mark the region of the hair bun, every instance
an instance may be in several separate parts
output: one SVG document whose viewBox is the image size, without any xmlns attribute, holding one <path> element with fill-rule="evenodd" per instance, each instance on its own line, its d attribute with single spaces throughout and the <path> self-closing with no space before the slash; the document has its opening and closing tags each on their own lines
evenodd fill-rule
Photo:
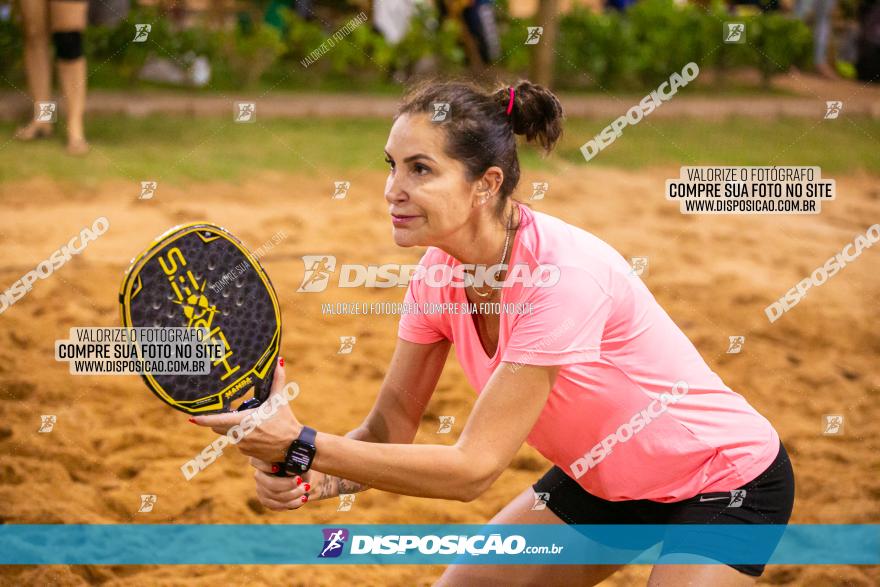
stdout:
<svg viewBox="0 0 880 587">
<path fill-rule="evenodd" d="M 525 80 L 520 80 L 514 87 L 514 104 L 509 116 L 513 131 L 516 135 L 525 135 L 527 142 L 538 143 L 546 152 L 550 152 L 561 136 L 562 130 L 563 109 L 557 97 L 548 89 Z M 504 87 L 496 92 L 506 114 L 510 99 L 510 87 Z"/>
</svg>

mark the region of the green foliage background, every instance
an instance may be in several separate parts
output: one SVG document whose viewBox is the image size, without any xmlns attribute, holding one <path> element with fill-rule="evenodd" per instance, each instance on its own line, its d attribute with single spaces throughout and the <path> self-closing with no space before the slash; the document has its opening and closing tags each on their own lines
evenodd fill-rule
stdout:
<svg viewBox="0 0 880 587">
<path fill-rule="evenodd" d="M 341 39 L 328 42 L 335 32 L 358 13 L 343 14 L 333 23 L 305 20 L 287 9 L 280 9 L 283 25 L 279 29 L 244 14 L 233 30 L 218 30 L 202 26 L 178 30 L 154 8 L 136 7 L 121 24 L 110 27 L 88 27 L 85 37 L 90 70 L 89 86 L 128 88 L 149 83 L 137 81 L 137 73 L 149 55 L 168 58 L 186 68 L 194 55 L 207 55 L 212 65 L 211 91 L 263 86 L 284 89 L 367 90 L 392 91 L 398 83 L 419 72 L 428 60 L 440 73 L 461 73 L 466 69 L 465 56 L 461 43 L 462 24 L 451 19 L 440 20 L 434 6 L 420 4 L 407 35 L 397 46 L 390 46 L 368 20 Z M 653 86 L 693 60 L 703 69 L 746 67 L 759 68 L 765 80 L 792 67 L 809 67 L 812 39 L 806 24 L 786 14 L 764 13 L 745 18 L 730 17 L 719 0 L 706 9 L 689 4 L 680 6 L 669 0 L 641 0 L 624 13 L 614 12 L 597 13 L 579 6 L 561 17 L 556 53 L 556 77 L 558 89 L 628 90 Z M 507 12 L 507 0 L 501 0 L 495 5 L 503 56 L 496 65 L 511 75 L 526 76 L 535 45 L 524 45 L 528 27 L 538 25 L 531 19 L 515 19 Z M 21 64 L 22 36 L 18 22 L 0 22 L 0 72 L 11 84 L 25 86 Z M 723 44 L 723 23 L 732 19 L 746 23 L 746 44 Z M 134 23 L 149 23 L 153 26 L 147 43 L 132 43 Z M 333 46 L 312 64 L 303 65 L 303 59 L 326 42 Z"/>
</svg>

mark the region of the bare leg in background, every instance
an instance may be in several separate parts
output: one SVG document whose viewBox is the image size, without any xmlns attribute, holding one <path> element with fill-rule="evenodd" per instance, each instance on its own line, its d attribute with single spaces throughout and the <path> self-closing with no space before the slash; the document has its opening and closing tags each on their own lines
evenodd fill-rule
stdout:
<svg viewBox="0 0 880 587">
<path fill-rule="evenodd" d="M 34 102 L 43 102 L 51 100 L 51 90 L 52 84 L 50 39 L 48 23 L 48 0 L 21 0 L 20 5 L 22 15 L 24 34 L 24 60 L 27 80 L 31 97 Z M 22 140 L 31 140 L 52 134 L 54 124 L 46 122 L 38 122 L 32 118 L 31 122 L 17 130 L 15 136 Z"/>
<path fill-rule="evenodd" d="M 67 108 L 67 149 L 70 154 L 81 155 L 88 152 L 89 146 L 85 139 L 83 119 L 85 110 L 86 90 L 86 61 L 84 56 L 71 60 L 57 59 L 60 84 Z M 87 23 L 88 2 L 50 0 L 50 19 L 52 32 L 84 31 Z"/>
</svg>

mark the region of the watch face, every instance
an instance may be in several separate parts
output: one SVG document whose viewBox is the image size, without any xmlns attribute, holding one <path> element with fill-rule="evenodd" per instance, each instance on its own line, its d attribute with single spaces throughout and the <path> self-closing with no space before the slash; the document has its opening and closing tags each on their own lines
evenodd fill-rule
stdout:
<svg viewBox="0 0 880 587">
<path fill-rule="evenodd" d="M 287 467 L 296 471 L 303 472 L 308 470 L 314 455 L 314 448 L 296 441 L 291 446 L 286 458 L 285 463 Z"/>
</svg>

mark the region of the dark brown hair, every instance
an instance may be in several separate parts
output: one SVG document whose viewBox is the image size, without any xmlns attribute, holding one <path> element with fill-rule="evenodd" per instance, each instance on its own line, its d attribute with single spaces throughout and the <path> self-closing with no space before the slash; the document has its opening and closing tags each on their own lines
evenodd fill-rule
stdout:
<svg viewBox="0 0 880 587">
<path fill-rule="evenodd" d="M 449 109 L 444 120 L 436 123 L 445 131 L 445 154 L 465 164 L 469 181 L 473 181 L 484 173 L 491 165 L 503 169 L 504 179 L 499 191 L 496 212 L 500 215 L 520 179 L 520 170 L 515 135 L 525 135 L 526 141 L 539 145 L 546 154 L 550 152 L 562 134 L 563 111 L 560 102 L 550 90 L 522 79 L 513 86 L 502 85 L 493 90 L 486 90 L 472 81 L 431 79 L 421 82 L 407 92 L 394 119 L 404 114 L 424 113 L 434 115 L 434 103 L 449 103 Z M 514 101 L 511 112 L 507 114 L 511 86 L 514 91 Z"/>
</svg>

